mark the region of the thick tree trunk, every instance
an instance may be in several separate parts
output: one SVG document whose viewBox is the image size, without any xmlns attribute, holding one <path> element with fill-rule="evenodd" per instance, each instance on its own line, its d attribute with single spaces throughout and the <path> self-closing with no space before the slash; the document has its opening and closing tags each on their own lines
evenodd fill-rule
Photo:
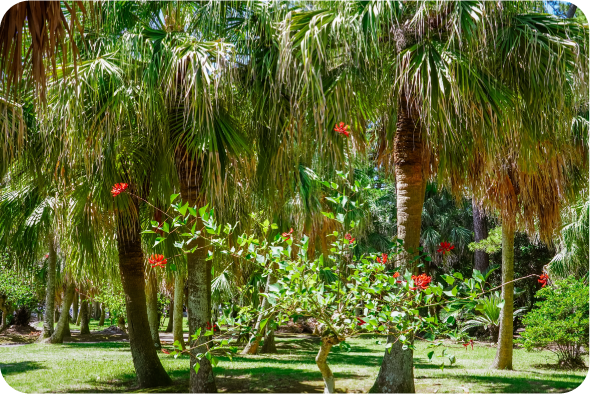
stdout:
<svg viewBox="0 0 590 394">
<path fill-rule="evenodd" d="M 56 270 L 57 256 L 54 237 L 51 233 L 48 237 L 48 256 L 47 279 L 46 299 L 45 306 L 45 313 L 44 318 L 43 331 L 39 338 L 41 340 L 51 337 L 54 331 L 55 291 Z"/>
<path fill-rule="evenodd" d="M 486 217 L 481 207 L 475 199 L 473 199 L 472 202 L 473 219 L 474 233 L 475 242 L 477 242 L 487 238 L 488 236 L 488 230 L 487 226 Z M 477 250 L 474 254 L 474 269 L 483 272 L 487 270 L 489 266 L 489 255 L 483 251 Z"/>
<path fill-rule="evenodd" d="M 48 341 L 50 343 L 63 343 L 63 340 L 69 330 L 70 319 L 69 310 L 71 305 L 73 301 L 75 290 L 75 284 L 70 282 L 67 286 L 63 299 L 62 308 L 62 312 L 56 328 L 53 334 Z"/>
<path fill-rule="evenodd" d="M 7 296 L 3 295 L 1 296 L 0 297 L 0 311 L 2 314 L 2 318 L 1 322 L 0 331 L 6 328 L 7 321 L 8 315 L 8 305 L 6 305 L 6 302 Z"/>
<path fill-rule="evenodd" d="M 60 318 L 60 313 L 59 308 L 56 308 L 54 314 L 54 324 L 57 324 Z M 60 300 L 59 300 L 57 301 L 62 301 Z M 63 298 L 62 299 L 63 301 Z"/>
<path fill-rule="evenodd" d="M 211 321 L 211 275 L 212 261 L 206 259 L 208 255 L 206 244 L 203 238 L 199 237 L 196 241 L 197 251 L 187 254 L 187 283 L 188 291 L 187 310 L 189 326 L 189 334 L 194 334 L 199 327 L 204 334 Z M 177 171 L 179 180 L 181 197 L 184 202 L 188 202 L 189 206 L 195 206 L 202 203 L 202 198 L 199 193 L 202 181 L 201 166 L 190 158 L 188 153 L 184 148 L 179 148 L 176 160 Z M 199 370 L 195 372 L 194 366 L 197 361 L 191 356 L 190 367 L 190 379 L 189 392 L 193 393 L 212 392 L 217 392 L 215 380 L 211 363 L 206 357 L 201 357 Z M 206 346 L 198 346 L 207 341 L 209 337 L 202 336 L 197 340 L 190 340 L 190 347 L 195 347 L 191 352 L 195 355 L 206 351 Z M 202 228 L 204 223 L 199 219 L 197 223 L 197 228 Z"/>
<path fill-rule="evenodd" d="M 251 336 L 250 340 L 243 350 L 241 354 L 256 354 L 261 340 L 264 334 L 264 329 L 260 330 L 261 323 L 266 317 L 266 311 L 269 306 L 268 297 L 263 297 L 261 308 L 261 311 L 258 317 L 255 325 L 253 334 Z M 264 293 L 269 293 L 269 287 L 272 283 L 270 282 L 275 282 L 272 275 L 268 275 Z"/>
<path fill-rule="evenodd" d="M 182 345 L 182 349 L 185 349 L 185 346 L 183 330 L 183 309 L 184 287 L 184 280 L 181 275 L 177 272 L 175 275 L 174 298 L 173 306 L 174 306 L 172 317 L 173 325 L 173 338 L 175 342 L 178 341 Z"/>
<path fill-rule="evenodd" d="M 140 225 L 137 217 L 118 218 L 117 239 L 121 279 L 125 296 L 128 326 L 128 333 L 133 361 L 139 385 L 143 388 L 170 385 L 172 381 L 162 366 L 152 339 L 147 313 L 145 287 L 144 256 L 141 246 Z M 138 205 L 135 200 L 135 213 L 139 212 Z"/>
<path fill-rule="evenodd" d="M 103 303 L 99 306 L 101 307 L 101 311 L 99 323 L 99 326 L 104 326 L 104 322 L 106 317 L 106 308 L 104 303 Z"/>
<path fill-rule="evenodd" d="M 173 299 L 172 299 L 169 305 L 167 314 L 168 318 L 168 321 L 167 326 L 165 332 L 169 333 L 172 332 L 173 332 L 173 319 L 174 303 Z"/>
<path fill-rule="evenodd" d="M 73 311 L 72 318 L 72 323 L 77 325 L 78 324 L 78 320 L 79 312 L 78 314 L 79 306 L 79 294 L 77 290 L 76 289 L 74 296 L 74 298 L 72 306 Z"/>
<path fill-rule="evenodd" d="M 500 326 L 497 350 L 495 358 L 491 368 L 512 370 L 513 346 L 513 310 L 514 284 L 510 283 L 514 278 L 514 245 L 515 223 L 502 223 L 502 298 L 504 301 L 500 316 Z"/>
<path fill-rule="evenodd" d="M 100 306 L 100 302 L 96 301 L 94 303 L 93 313 L 94 311 L 94 320 L 99 320 L 100 318 L 101 310 Z"/>
<path fill-rule="evenodd" d="M 157 280 L 153 268 L 148 275 L 148 278 L 146 287 L 147 309 L 148 319 L 153 343 L 156 349 L 161 349 L 161 344 L 159 336 L 159 325 L 158 310 L 157 287 Z"/>
<path fill-rule="evenodd" d="M 89 325 L 89 302 L 85 294 L 80 294 L 80 304 L 81 304 L 79 313 L 80 323 L 80 335 L 90 334 Z"/>
<path fill-rule="evenodd" d="M 266 354 L 273 353 L 278 353 L 276 346 L 275 339 L 274 330 L 271 326 L 271 321 L 269 320 L 266 327 L 266 333 L 265 331 L 264 341 L 263 345 L 261 349 L 261 353 Z"/>
<path fill-rule="evenodd" d="M 324 382 L 324 394 L 331 394 L 335 392 L 335 380 L 332 372 L 327 363 L 327 358 L 331 349 L 331 347 L 339 343 L 338 339 L 333 337 L 323 337 L 321 340 L 321 344 L 320 349 L 315 359 L 317 365 L 322 375 Z"/>
<path fill-rule="evenodd" d="M 418 113 L 415 108 L 410 106 L 406 97 L 403 93 L 399 100 L 395 140 L 394 145 L 397 204 L 397 238 L 403 240 L 404 253 L 399 254 L 396 261 L 397 265 L 416 272 L 416 266 L 410 263 L 417 254 L 420 241 L 421 222 L 426 183 L 426 177 L 424 169 L 423 145 Z M 383 361 L 372 392 L 393 393 L 414 393 L 413 354 L 412 349 L 402 350 L 401 345 L 394 336 L 388 336 L 388 343 L 396 342 L 391 351 L 385 350 Z"/>
</svg>

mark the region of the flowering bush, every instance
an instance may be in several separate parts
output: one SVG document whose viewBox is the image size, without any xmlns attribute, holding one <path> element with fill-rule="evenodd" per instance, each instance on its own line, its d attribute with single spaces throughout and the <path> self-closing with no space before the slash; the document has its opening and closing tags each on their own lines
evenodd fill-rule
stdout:
<svg viewBox="0 0 590 394">
<path fill-rule="evenodd" d="M 525 328 L 520 341 L 527 350 L 540 349 L 548 349 L 557 355 L 559 364 L 566 367 L 585 367 L 581 354 L 589 348 L 589 338 L 588 334 L 589 326 L 589 286 L 581 281 L 570 277 L 564 280 L 555 282 L 553 286 L 540 289 L 536 295 L 544 300 L 535 305 L 534 309 L 524 316 L 523 321 Z"/>
</svg>

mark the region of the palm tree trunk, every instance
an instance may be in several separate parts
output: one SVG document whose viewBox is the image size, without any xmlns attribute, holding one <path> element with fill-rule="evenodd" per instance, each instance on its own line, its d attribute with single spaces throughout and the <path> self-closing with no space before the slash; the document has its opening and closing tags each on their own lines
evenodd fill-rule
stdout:
<svg viewBox="0 0 590 394">
<path fill-rule="evenodd" d="M 102 302 L 100 306 L 101 308 L 101 313 L 100 315 L 99 326 L 104 326 L 104 322 L 106 317 L 105 304 L 103 303 Z"/>
<path fill-rule="evenodd" d="M 266 354 L 273 353 L 278 353 L 276 346 L 275 340 L 274 329 L 270 327 L 272 326 L 272 322 L 270 319 L 266 326 L 266 330 L 264 338 L 264 342 L 260 353 Z"/>
<path fill-rule="evenodd" d="M 250 340 L 243 350 L 241 354 L 256 354 L 261 340 L 265 331 L 260 329 L 261 323 L 266 316 L 266 311 L 269 306 L 268 297 L 263 297 L 260 314 L 259 314 L 254 328 L 254 332 L 251 337 Z M 267 278 L 265 289 L 265 293 L 268 294 L 272 279 L 272 275 L 269 274 Z"/>
<path fill-rule="evenodd" d="M 500 325 L 497 352 L 491 368 L 512 370 L 513 346 L 513 310 L 514 284 L 510 283 L 514 278 L 514 247 L 515 221 L 507 222 L 502 224 L 502 284 L 504 284 L 502 288 L 502 298 L 504 301 L 500 316 Z"/>
<path fill-rule="evenodd" d="M 80 299 L 80 304 L 81 304 L 79 313 L 80 323 L 80 335 L 90 334 L 89 325 L 89 303 L 86 295 L 81 292 Z"/>
<path fill-rule="evenodd" d="M 185 347 L 183 329 L 183 309 L 184 287 L 184 280 L 181 275 L 177 272 L 175 275 L 174 296 L 174 301 L 173 303 L 174 307 L 172 316 L 173 326 L 173 336 L 174 342 L 178 341 L 181 345 L 183 350 Z"/>
<path fill-rule="evenodd" d="M 117 238 L 119 261 L 119 266 L 125 298 L 128 324 L 128 333 L 133 361 L 139 385 L 143 388 L 170 385 L 172 381 L 162 366 L 152 339 L 147 310 L 145 287 L 144 256 L 141 246 L 140 225 L 138 217 L 118 217 Z M 135 212 L 139 212 L 138 202 L 134 198 Z"/>
<path fill-rule="evenodd" d="M 426 183 L 426 179 L 423 162 L 423 145 L 419 117 L 415 108 L 410 106 L 406 95 L 402 93 L 398 105 L 398 113 L 394 145 L 397 204 L 397 238 L 403 240 L 404 253 L 399 254 L 396 262 L 398 266 L 405 267 L 411 271 L 417 270 L 410 263 L 417 254 L 420 243 L 421 222 Z M 413 369 L 413 352 L 410 348 L 403 350 L 400 343 L 392 336 L 388 336 L 388 343 L 395 343 L 391 351 L 385 350 L 383 361 L 371 392 L 394 393 L 400 392 L 409 393 L 415 393 Z"/>
<path fill-rule="evenodd" d="M 161 344 L 159 336 L 158 302 L 157 295 L 157 280 L 153 268 L 149 273 L 146 287 L 147 309 L 148 319 L 153 343 L 156 349 L 161 349 Z"/>
<path fill-rule="evenodd" d="M 207 260 L 208 254 L 204 239 L 199 237 L 196 242 L 198 249 L 193 253 L 187 254 L 187 273 L 188 295 L 187 305 L 189 328 L 189 333 L 194 333 L 199 327 L 204 334 L 211 321 L 211 272 L 212 264 L 211 260 Z M 200 166 L 186 157 L 179 156 L 177 163 L 177 169 L 182 200 L 189 203 L 189 206 L 194 206 L 200 202 L 199 193 L 202 180 L 200 173 Z M 189 392 L 194 393 L 217 392 L 215 380 L 211 363 L 205 356 L 200 361 L 200 366 L 197 373 L 194 369 L 196 360 L 191 356 Z M 207 337 L 202 336 L 198 339 L 190 341 L 190 347 L 195 347 L 191 352 L 195 355 L 206 351 L 205 346 L 197 346 L 207 341 Z M 197 225 L 199 229 L 203 227 L 203 222 L 199 219 Z"/>
<path fill-rule="evenodd" d="M 57 255 L 55 247 L 55 241 L 53 236 L 51 233 L 48 237 L 48 257 L 47 280 L 46 298 L 43 331 L 39 339 L 40 340 L 51 337 L 54 331 L 55 289 Z"/>
<path fill-rule="evenodd" d="M 336 338 L 332 337 L 322 337 L 320 349 L 315 359 L 317 365 L 322 375 L 324 382 L 324 394 L 331 394 L 335 392 L 335 380 L 332 372 L 327 363 L 327 358 L 332 346 L 338 344 L 339 342 Z"/>
<path fill-rule="evenodd" d="M 48 341 L 50 343 L 63 343 L 63 340 L 69 330 L 70 319 L 69 310 L 71 305 L 73 301 L 75 290 L 75 284 L 70 282 L 67 286 L 64 296 L 62 306 L 62 312 L 56 328 L 53 334 Z"/>
<path fill-rule="evenodd" d="M 173 298 L 170 303 L 168 309 L 167 316 L 168 314 L 168 323 L 165 332 L 169 333 L 172 332 L 173 332 L 173 323 L 174 299 L 174 295 Z"/>
<path fill-rule="evenodd" d="M 79 316 L 78 312 L 79 304 L 79 294 L 77 290 L 76 290 L 74 295 L 73 306 L 72 305 L 73 312 L 72 319 L 72 323 L 77 324 L 78 320 L 78 316 Z"/>
<path fill-rule="evenodd" d="M 486 217 L 481 207 L 475 199 L 472 199 L 473 222 L 474 230 L 474 238 L 475 242 L 477 242 L 487 238 L 488 236 L 488 230 L 486 221 Z M 489 266 L 489 255 L 485 251 L 477 250 L 474 254 L 474 269 L 483 272 L 487 270 Z"/>
<path fill-rule="evenodd" d="M 100 302 L 96 301 L 95 300 L 93 309 L 94 315 L 94 320 L 99 320 L 100 318 L 101 311 L 100 306 Z"/>
</svg>

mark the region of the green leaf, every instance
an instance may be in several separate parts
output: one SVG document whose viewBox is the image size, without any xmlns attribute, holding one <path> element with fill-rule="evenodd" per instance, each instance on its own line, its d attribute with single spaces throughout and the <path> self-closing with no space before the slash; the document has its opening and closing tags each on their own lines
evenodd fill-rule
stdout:
<svg viewBox="0 0 590 394">
<path fill-rule="evenodd" d="M 200 364 L 201 363 L 197 362 L 194 367 L 195 373 L 199 373 L 198 372 L 200 368 Z"/>
<path fill-rule="evenodd" d="M 162 228 L 163 231 L 167 233 L 169 233 L 169 224 L 166 222 L 164 222 Z"/>
<path fill-rule="evenodd" d="M 179 208 L 179 213 L 180 211 L 181 215 L 185 216 L 188 208 L 188 202 L 186 202 L 183 206 Z"/>
<path fill-rule="evenodd" d="M 427 355 L 429 360 L 431 361 L 433 356 L 435 352 L 433 351 L 429 351 Z"/>
<path fill-rule="evenodd" d="M 180 194 L 172 194 L 170 197 L 170 203 L 172 204 L 174 201 Z"/>
<path fill-rule="evenodd" d="M 196 209 L 192 207 L 188 207 L 188 210 L 190 214 L 196 217 L 197 217 L 197 211 Z"/>
<path fill-rule="evenodd" d="M 156 232 L 152 230 L 145 230 L 140 233 L 144 234 L 155 234 Z"/>
</svg>

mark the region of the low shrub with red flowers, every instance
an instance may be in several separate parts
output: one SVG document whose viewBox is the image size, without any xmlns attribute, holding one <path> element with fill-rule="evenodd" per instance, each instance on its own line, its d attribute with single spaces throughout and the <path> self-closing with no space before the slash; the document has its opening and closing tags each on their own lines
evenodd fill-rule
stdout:
<svg viewBox="0 0 590 394">
<path fill-rule="evenodd" d="M 388 259 L 388 255 L 386 253 L 382 253 L 381 257 L 377 257 L 376 260 L 378 262 L 382 264 L 387 264 Z"/>
<path fill-rule="evenodd" d="M 128 188 L 128 184 L 126 183 L 117 183 L 112 187 L 111 192 L 112 196 L 115 197 L 117 196 Z"/>
<path fill-rule="evenodd" d="M 423 274 L 416 276 L 414 275 L 411 277 L 416 287 L 410 287 L 411 290 L 415 290 L 418 289 L 423 290 L 427 289 L 429 284 L 432 280 L 433 279 L 429 276 L 423 273 Z"/>
<path fill-rule="evenodd" d="M 353 243 L 354 242 L 356 238 L 353 238 L 351 234 L 349 233 L 348 233 L 345 235 L 345 239 L 349 241 L 349 243 Z"/>
</svg>

